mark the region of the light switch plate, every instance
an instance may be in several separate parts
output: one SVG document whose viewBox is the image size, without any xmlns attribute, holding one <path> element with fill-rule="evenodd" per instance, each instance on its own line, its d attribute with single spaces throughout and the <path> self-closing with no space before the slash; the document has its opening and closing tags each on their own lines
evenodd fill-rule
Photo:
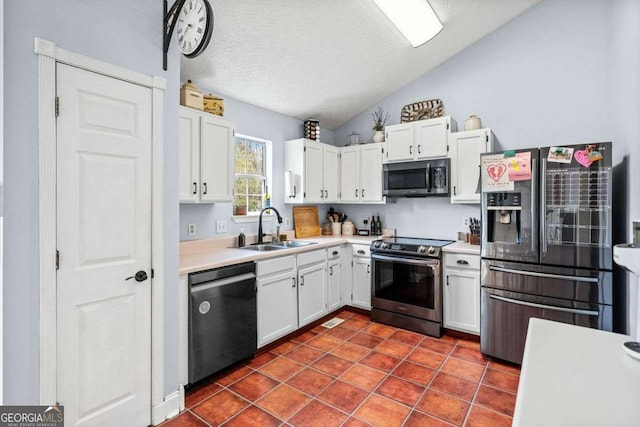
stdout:
<svg viewBox="0 0 640 427">
<path fill-rule="evenodd" d="M 227 221 L 225 220 L 217 220 L 216 223 L 216 233 L 218 234 L 227 232 Z"/>
<path fill-rule="evenodd" d="M 469 227 L 470 223 L 470 222 L 468 217 L 464 217 L 466 218 L 463 218 L 463 226 L 465 227 Z"/>
<path fill-rule="evenodd" d="M 196 233 L 196 224 L 194 223 L 189 223 L 188 226 L 188 235 L 191 236 L 195 235 Z"/>
<path fill-rule="evenodd" d="M 290 219 L 289 217 L 285 217 L 283 220 L 283 222 L 284 226 L 288 226 L 287 227 L 291 225 L 290 223 Z"/>
</svg>

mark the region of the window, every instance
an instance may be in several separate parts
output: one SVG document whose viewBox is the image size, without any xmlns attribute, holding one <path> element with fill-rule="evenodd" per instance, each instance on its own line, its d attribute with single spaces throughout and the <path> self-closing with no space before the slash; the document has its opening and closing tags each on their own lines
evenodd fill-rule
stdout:
<svg viewBox="0 0 640 427">
<path fill-rule="evenodd" d="M 243 135 L 236 134 L 235 141 L 235 172 L 234 195 L 234 215 L 246 215 L 257 214 L 265 205 L 265 196 L 269 192 L 270 184 L 271 142 Z"/>
</svg>

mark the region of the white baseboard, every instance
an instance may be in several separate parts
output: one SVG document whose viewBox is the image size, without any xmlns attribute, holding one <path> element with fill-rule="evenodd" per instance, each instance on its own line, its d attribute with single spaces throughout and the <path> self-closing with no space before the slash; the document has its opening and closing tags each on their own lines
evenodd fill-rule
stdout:
<svg viewBox="0 0 640 427">
<path fill-rule="evenodd" d="M 172 418 L 180 413 L 185 407 L 185 395 L 183 386 L 180 386 L 178 390 L 165 397 L 163 402 L 153 407 L 152 412 L 152 425 L 157 425 L 168 419 Z"/>
</svg>

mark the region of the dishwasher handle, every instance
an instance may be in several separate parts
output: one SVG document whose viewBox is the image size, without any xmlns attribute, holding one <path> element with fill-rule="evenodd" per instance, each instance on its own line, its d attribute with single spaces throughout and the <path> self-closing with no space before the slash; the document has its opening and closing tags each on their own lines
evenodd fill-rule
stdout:
<svg viewBox="0 0 640 427">
<path fill-rule="evenodd" d="M 229 285 L 235 283 L 239 283 L 248 280 L 255 280 L 256 276 L 254 273 L 246 273 L 241 275 L 230 277 L 223 279 L 203 283 L 191 286 L 191 294 L 196 294 L 200 292 L 219 287 Z"/>
</svg>

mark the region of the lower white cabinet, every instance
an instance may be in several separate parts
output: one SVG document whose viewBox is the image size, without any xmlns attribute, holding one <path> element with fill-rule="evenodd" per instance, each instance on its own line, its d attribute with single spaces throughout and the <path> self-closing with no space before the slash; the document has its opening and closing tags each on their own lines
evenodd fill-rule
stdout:
<svg viewBox="0 0 640 427">
<path fill-rule="evenodd" d="M 257 318 L 258 348 L 298 329 L 298 299 L 296 281 L 295 256 L 288 256 L 279 258 L 257 262 Z"/>
<path fill-rule="evenodd" d="M 338 246 L 339 247 L 329 247 L 327 251 L 327 311 L 331 312 L 339 308 L 343 305 L 342 300 L 342 260 L 341 256 L 342 248 Z"/>
<path fill-rule="evenodd" d="M 457 330 L 477 335 L 480 335 L 480 259 L 479 255 L 451 253 L 445 253 L 444 258 L 443 315 L 445 328 Z"/>
<path fill-rule="evenodd" d="M 327 313 L 327 264 L 325 259 L 323 261 L 309 266 L 298 269 L 298 300 L 299 326 L 301 327 L 306 325 L 321 317 Z"/>
<path fill-rule="evenodd" d="M 352 266 L 352 293 L 351 304 L 356 307 L 362 308 L 367 310 L 371 310 L 371 262 L 369 246 L 363 245 L 357 245 L 352 245 L 353 251 Z"/>
</svg>

